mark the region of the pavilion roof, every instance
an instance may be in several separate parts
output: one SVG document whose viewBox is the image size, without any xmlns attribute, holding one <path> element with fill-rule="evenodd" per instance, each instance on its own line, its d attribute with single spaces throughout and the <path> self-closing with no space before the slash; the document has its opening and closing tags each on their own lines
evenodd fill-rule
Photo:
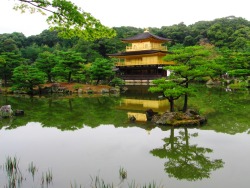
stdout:
<svg viewBox="0 0 250 188">
<path fill-rule="evenodd" d="M 134 36 L 122 39 L 123 42 L 140 41 L 143 40 L 151 39 L 161 42 L 171 41 L 171 39 L 165 38 L 155 35 L 151 33 L 146 30 L 146 31 L 143 32 L 145 33 L 138 34 Z"/>
</svg>

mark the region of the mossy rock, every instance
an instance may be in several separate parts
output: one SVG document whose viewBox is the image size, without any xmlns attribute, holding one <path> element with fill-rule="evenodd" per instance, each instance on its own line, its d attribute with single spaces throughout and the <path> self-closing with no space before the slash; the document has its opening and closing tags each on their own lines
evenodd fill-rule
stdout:
<svg viewBox="0 0 250 188">
<path fill-rule="evenodd" d="M 205 123 L 206 122 L 206 118 L 202 116 L 201 116 L 196 112 L 193 110 L 188 110 L 188 111 L 184 113 L 182 112 L 166 112 L 161 115 L 157 115 L 152 118 L 152 121 L 157 124 L 164 125 L 183 126 L 197 125 L 201 125 Z"/>
<path fill-rule="evenodd" d="M 187 125 L 190 126 L 194 125 L 197 126 L 202 124 L 200 122 L 199 119 L 188 120 L 186 119 L 184 120 L 175 121 L 171 124 L 174 126 L 183 126 Z"/>
</svg>

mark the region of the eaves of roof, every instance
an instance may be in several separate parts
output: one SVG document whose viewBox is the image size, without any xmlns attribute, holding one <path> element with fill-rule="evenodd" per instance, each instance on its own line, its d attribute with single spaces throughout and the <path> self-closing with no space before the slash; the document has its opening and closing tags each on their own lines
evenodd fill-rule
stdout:
<svg viewBox="0 0 250 188">
<path fill-rule="evenodd" d="M 124 42 L 136 41 L 150 39 L 150 38 L 156 40 L 163 42 L 166 41 L 171 41 L 171 39 L 161 37 L 153 34 L 149 32 L 145 32 L 134 36 L 123 39 L 120 39 Z"/>
<path fill-rule="evenodd" d="M 145 50 L 141 51 L 135 51 L 123 52 L 112 54 L 106 54 L 111 57 L 114 56 L 112 57 L 126 56 L 141 55 L 146 55 L 158 53 L 167 54 L 167 53 L 166 51 L 154 50 Z"/>
</svg>

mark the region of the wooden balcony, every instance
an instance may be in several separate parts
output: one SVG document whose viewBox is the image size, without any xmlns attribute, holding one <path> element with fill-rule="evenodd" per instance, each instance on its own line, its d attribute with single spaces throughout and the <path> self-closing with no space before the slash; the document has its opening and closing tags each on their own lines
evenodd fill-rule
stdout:
<svg viewBox="0 0 250 188">
<path fill-rule="evenodd" d="M 152 80 L 156 79 L 161 78 L 164 76 L 159 74 L 149 75 L 145 75 L 141 74 L 143 75 L 121 75 L 117 76 L 124 80 L 126 81 L 127 80 L 134 81 L 138 80 L 136 81 L 141 81 L 146 80 L 144 81 Z"/>
</svg>

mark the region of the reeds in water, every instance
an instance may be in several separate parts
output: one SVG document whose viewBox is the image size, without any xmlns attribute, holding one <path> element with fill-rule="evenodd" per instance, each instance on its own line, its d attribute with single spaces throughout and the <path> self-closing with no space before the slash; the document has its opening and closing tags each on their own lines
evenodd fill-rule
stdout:
<svg viewBox="0 0 250 188">
<path fill-rule="evenodd" d="M 34 179 L 35 174 L 38 170 L 38 168 L 32 163 L 34 162 L 31 162 L 28 167 L 28 172 L 32 174 L 32 177 L 34 181 Z"/>
<path fill-rule="evenodd" d="M 102 179 L 98 176 L 94 178 L 91 177 L 92 181 L 90 187 L 93 188 L 114 188 L 114 187 L 118 188 L 122 187 L 135 188 L 162 188 L 165 186 L 158 185 L 154 182 L 142 185 L 134 183 L 136 182 L 134 181 L 130 182 L 130 183 L 126 181 L 127 185 L 126 187 L 124 184 L 125 179 L 127 179 L 127 172 L 124 168 L 120 167 L 119 172 L 120 182 L 117 184 L 112 183 L 110 184 L 107 183 Z M 23 180 L 26 180 L 19 169 L 19 159 L 18 161 L 16 157 L 7 157 L 4 165 L 0 165 L 0 169 L 6 170 L 8 179 L 8 184 L 3 187 L 4 188 L 12 188 L 21 187 Z M 41 183 L 41 187 L 47 186 L 48 187 L 52 182 L 53 184 L 53 177 L 52 170 L 49 169 L 46 173 L 42 173 Z M 33 164 L 35 163 L 31 162 L 28 167 L 28 172 L 32 174 L 33 180 L 34 182 L 34 178 L 35 174 L 38 170 L 38 168 Z M 70 188 L 78 188 L 78 186 L 75 182 L 74 184 L 70 183 Z M 83 187 L 80 184 L 79 188 Z"/>
<path fill-rule="evenodd" d="M 127 178 L 127 172 L 124 168 L 120 167 L 119 172 L 120 179 L 123 181 L 124 180 Z"/>
<path fill-rule="evenodd" d="M 114 188 L 114 185 L 112 184 L 106 184 L 103 179 L 100 179 L 99 176 L 96 176 L 94 179 L 92 178 L 91 177 L 92 181 L 91 188 Z"/>
<path fill-rule="evenodd" d="M 76 183 L 75 181 L 74 184 L 70 183 L 70 188 L 78 188 L 77 184 Z M 79 187 L 80 188 L 82 188 L 81 184 Z"/>
<path fill-rule="evenodd" d="M 18 163 L 19 163 L 16 157 L 12 157 L 14 158 L 8 156 L 5 163 L 5 168 L 8 173 L 12 173 L 18 170 L 19 170 Z"/>
<path fill-rule="evenodd" d="M 52 171 L 51 170 L 47 170 L 49 171 L 45 173 L 46 174 L 42 173 L 41 183 L 43 186 L 46 182 L 46 185 L 48 185 L 52 183 L 53 178 Z"/>
<path fill-rule="evenodd" d="M 8 184 L 5 186 L 3 187 L 7 188 L 11 188 L 20 187 L 21 184 L 23 180 L 24 179 L 20 170 L 19 169 L 19 165 L 18 167 L 19 162 L 16 157 L 12 157 L 14 158 L 8 156 L 6 159 L 5 165 L 5 169 L 7 173 L 8 180 Z"/>
<path fill-rule="evenodd" d="M 158 185 L 154 182 L 146 184 L 142 186 L 139 185 L 134 182 L 136 181 L 132 181 L 132 182 L 128 184 L 128 188 L 164 188 L 164 186 Z"/>
</svg>

